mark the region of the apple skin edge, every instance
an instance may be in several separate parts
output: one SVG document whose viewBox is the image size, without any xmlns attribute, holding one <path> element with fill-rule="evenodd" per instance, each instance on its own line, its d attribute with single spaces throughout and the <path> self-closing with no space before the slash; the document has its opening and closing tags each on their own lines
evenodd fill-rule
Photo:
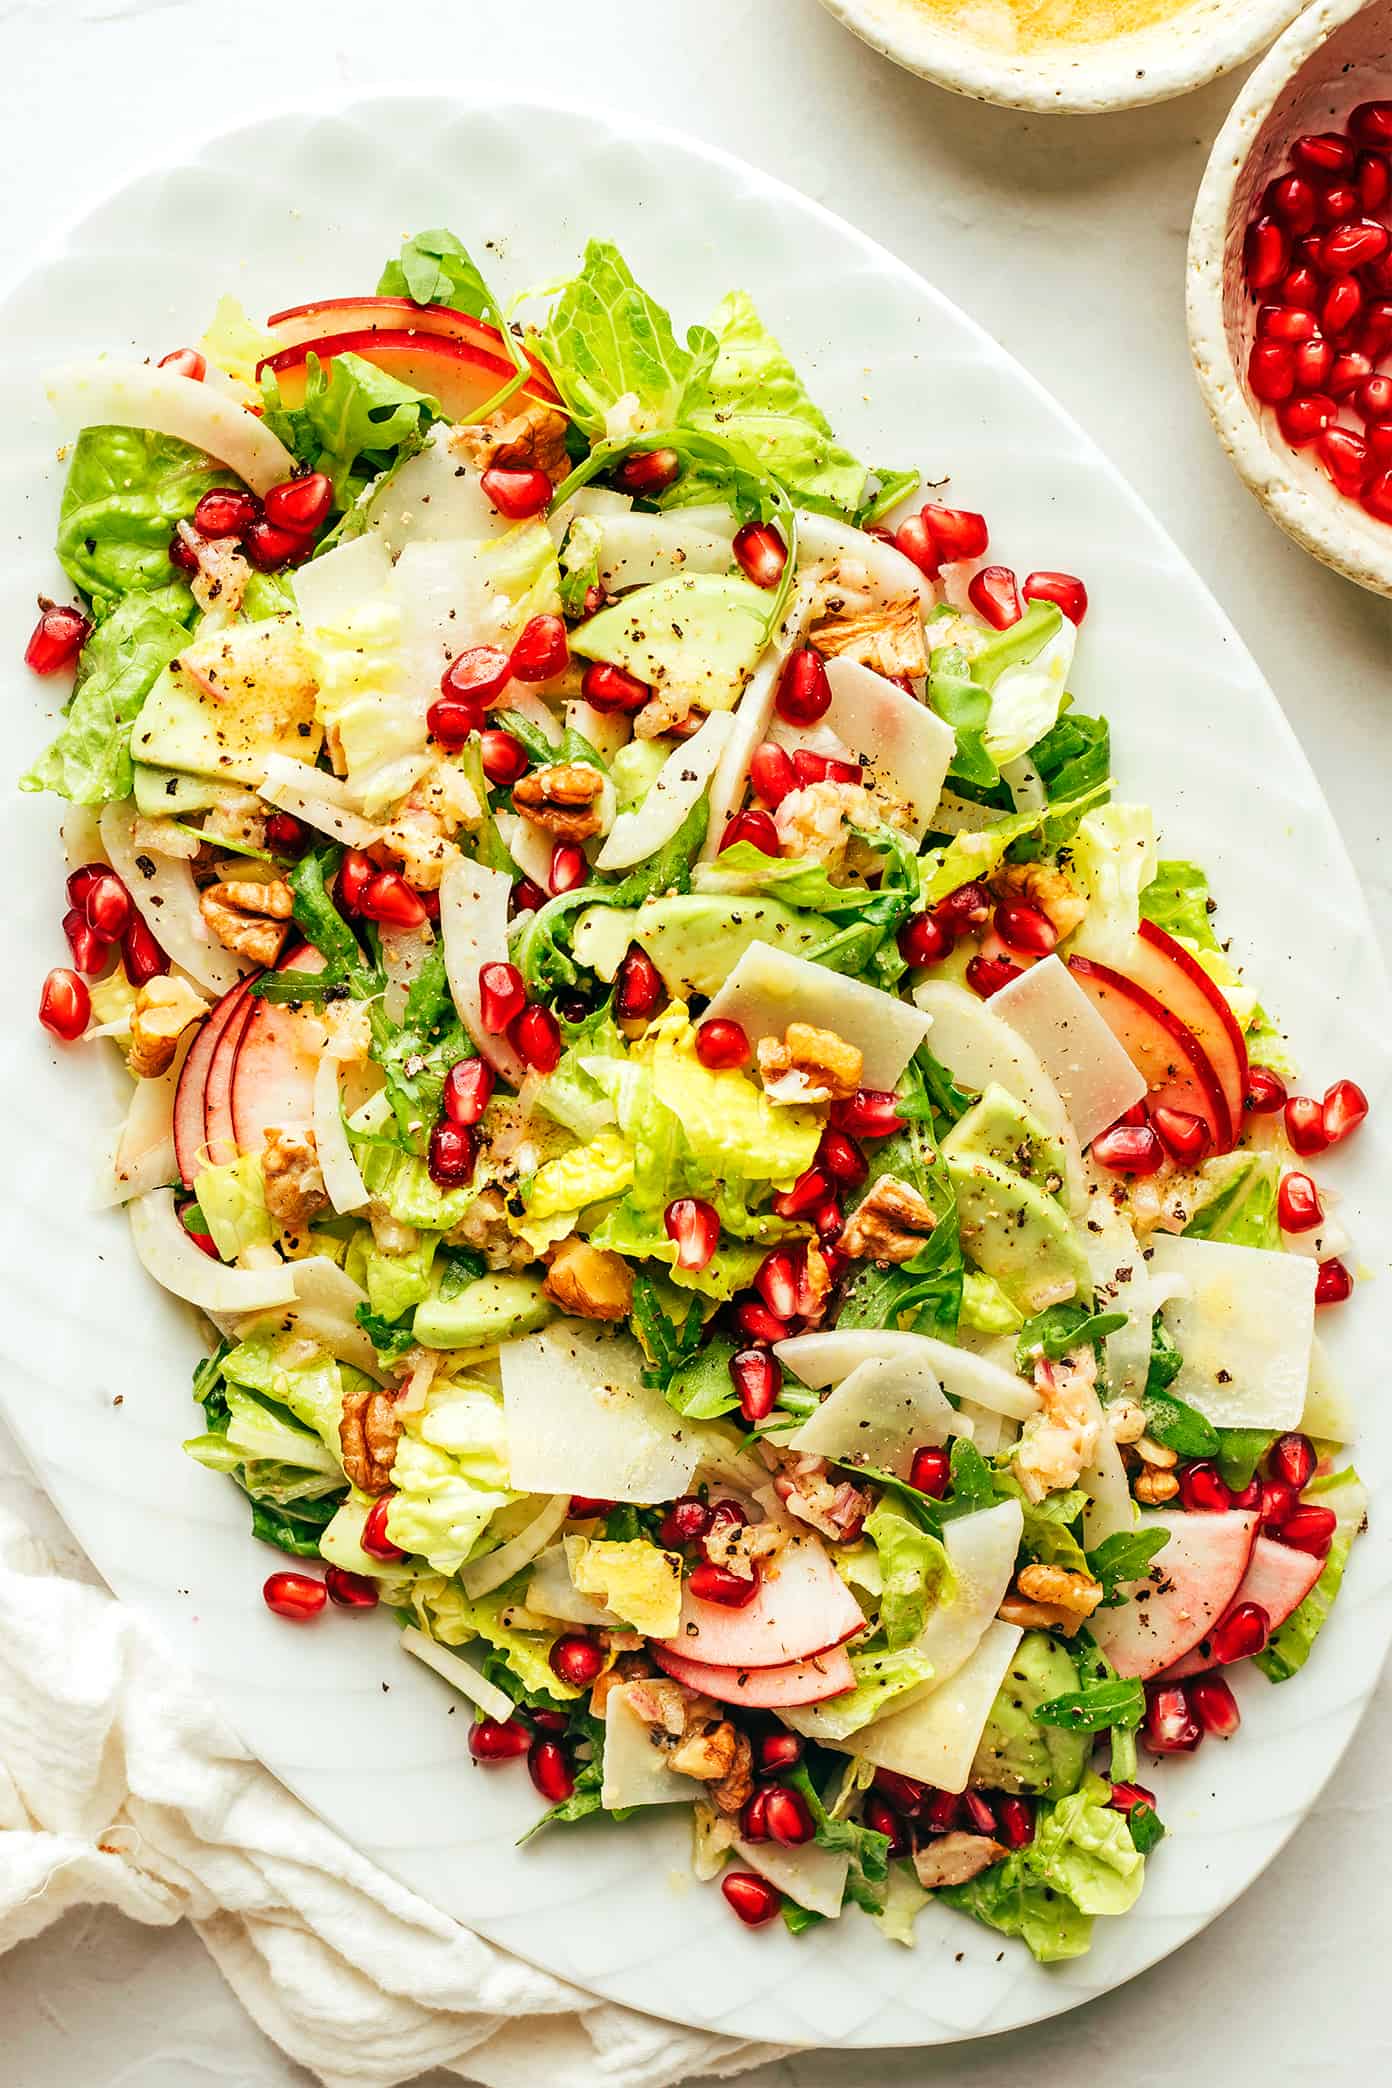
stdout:
<svg viewBox="0 0 1392 2088">
<path fill-rule="evenodd" d="M 292 411 L 303 402 L 310 354 L 327 366 L 337 355 L 352 354 L 438 401 L 446 420 L 459 421 L 473 414 L 517 374 L 513 360 L 470 341 L 411 330 L 368 328 L 322 336 L 289 347 L 259 363 L 256 374 L 259 383 L 266 372 L 275 377 L 283 404 Z M 534 376 L 523 387 L 524 393 L 541 396 L 544 403 L 555 404 L 551 386 Z"/>
<path fill-rule="evenodd" d="M 488 322 L 445 306 L 416 304 L 408 298 L 351 296 L 321 300 L 281 310 L 268 319 L 267 328 L 279 344 L 279 352 L 302 346 L 312 348 L 327 337 L 349 333 L 380 331 L 409 332 L 454 340 L 504 360 L 511 360 L 501 332 Z M 537 396 L 559 404 L 559 396 L 542 362 L 527 350 L 536 378 L 526 387 Z"/>
<path fill-rule="evenodd" d="M 1225 1091 L 1211 1061 L 1192 1031 L 1152 993 L 1108 966 L 1075 954 L 1067 960 L 1071 974 L 1091 999 L 1119 1042 L 1150 1084 L 1150 1102 L 1197 1114 L 1207 1123 L 1216 1152 L 1231 1151 L 1241 1126 L 1233 1124 Z"/>
</svg>

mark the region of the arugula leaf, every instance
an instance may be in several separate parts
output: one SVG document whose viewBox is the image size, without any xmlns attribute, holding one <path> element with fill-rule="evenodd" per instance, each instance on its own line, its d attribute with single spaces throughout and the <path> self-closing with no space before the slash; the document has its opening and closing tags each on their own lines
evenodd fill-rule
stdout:
<svg viewBox="0 0 1392 2088">
<path fill-rule="evenodd" d="M 1166 1831 L 1155 1810 L 1143 1801 L 1131 1808 L 1127 1816 L 1133 1844 L 1141 1854 L 1149 1854 L 1164 1837 Z"/>
<path fill-rule="evenodd" d="M 1152 1322 L 1151 1358 L 1141 1403 L 1146 1417 L 1147 1431 L 1156 1440 L 1185 1458 L 1208 1458 L 1216 1455 L 1219 1447 L 1218 1431 L 1199 1411 L 1165 1390 L 1181 1372 L 1183 1359 L 1158 1314 Z"/>
<path fill-rule="evenodd" d="M 487 1272 L 487 1264 L 483 1255 L 475 1250 L 442 1241 L 437 1251 L 437 1261 L 441 1269 L 438 1293 L 441 1300 L 448 1302 Z"/>
<path fill-rule="evenodd" d="M 613 904 L 615 892 L 609 887 L 588 884 L 550 899 L 529 915 L 510 940 L 509 958 L 521 973 L 533 997 L 549 998 L 580 981 L 580 969 L 569 951 L 575 916 L 592 904 Z"/>
<path fill-rule="evenodd" d="M 1157 862 L 1155 876 L 1140 894 L 1140 915 L 1173 935 L 1180 936 L 1204 948 L 1217 949 L 1221 945 L 1209 918 L 1216 909 L 1205 872 L 1193 863 L 1176 858 Z"/>
<path fill-rule="evenodd" d="M 782 1781 L 800 1791 L 813 1818 L 817 1845 L 830 1850 L 847 1852 L 852 1860 L 845 1895 L 868 1912 L 878 1911 L 884 1902 L 889 1860 L 889 1837 L 852 1820 L 831 1818 L 804 1762 L 782 1776 Z"/>
<path fill-rule="evenodd" d="M 1240 1492 L 1251 1482 L 1259 1465 L 1276 1440 L 1276 1432 L 1241 1428 L 1218 1428 L 1218 1467 L 1226 1484 L 1235 1492 Z"/>
<path fill-rule="evenodd" d="M 569 1715 L 565 1738 L 572 1761 L 577 1761 L 577 1749 L 585 1749 L 587 1758 L 578 1761 L 574 1774 L 574 1788 L 570 1797 L 549 1809 L 519 1840 L 518 1847 L 523 1845 L 548 1825 L 573 1823 L 601 1810 L 606 1723 L 589 1712 L 588 1699 L 582 1698 L 563 1706 Z M 629 1816 L 627 1809 L 611 1813 L 610 1817 L 617 1821 Z M 508 1693 L 517 1696 L 516 1680 L 511 1678 Z"/>
<path fill-rule="evenodd" d="M 341 1493 L 317 1499 L 303 1499 L 290 1504 L 281 1504 L 250 1494 L 252 1530 L 255 1537 L 293 1556 L 311 1558 L 320 1557 L 320 1537 L 337 1512 L 345 1495 Z"/>
<path fill-rule="evenodd" d="M 74 688 L 60 733 L 21 781 L 22 790 L 50 790 L 77 803 L 94 806 L 128 796 L 134 787 L 129 733 L 156 679 L 191 640 L 184 619 L 194 607 L 187 589 L 171 587 L 127 593 L 96 626 L 83 649 Z"/>
<path fill-rule="evenodd" d="M 1130 1532 L 1115 1532 L 1086 1555 L 1087 1570 L 1104 1588 L 1103 1607 L 1117 1607 L 1128 1599 L 1120 1591 L 1124 1584 L 1141 1579 L 1146 1575 L 1151 1561 L 1169 1540 L 1169 1531 L 1153 1528 Z"/>
<path fill-rule="evenodd" d="M 953 1339 L 961 1307 L 963 1271 L 955 1192 L 923 1121 L 912 1121 L 876 1145 L 866 1189 L 887 1173 L 914 1186 L 936 1213 L 937 1223 L 923 1246 L 907 1262 L 882 1267 L 862 1261 L 847 1284 L 837 1322 L 840 1327 L 901 1327 L 907 1322 L 912 1331 Z"/>
<path fill-rule="evenodd" d="M 667 1401 L 677 1412 L 696 1420 L 713 1419 L 737 1409 L 739 1400 L 729 1372 L 729 1362 L 736 1352 L 735 1343 L 722 1334 L 716 1334 L 697 1354 L 677 1363 L 662 1388 Z"/>
<path fill-rule="evenodd" d="M 536 344 L 573 418 L 590 436 L 604 436 L 610 410 L 630 396 L 641 414 L 655 425 L 678 421 L 689 393 L 709 374 L 717 355 L 717 337 L 707 328 L 691 328 L 685 349 L 678 341 L 668 312 L 640 288 L 614 244 L 591 239 L 577 273 L 562 289 Z"/>
<path fill-rule="evenodd" d="M 669 893 L 688 893 L 691 888 L 693 866 L 705 841 L 709 816 L 709 799 L 703 795 L 694 804 L 675 833 L 652 857 L 638 866 L 608 894 L 611 903 L 625 907 L 638 905 L 648 898 Z"/>
<path fill-rule="evenodd" d="M 915 471 L 893 471 L 873 466 L 870 474 L 874 490 L 867 492 L 853 518 L 856 527 L 866 529 L 873 527 L 916 492 L 921 482 L 921 474 Z"/>
<path fill-rule="evenodd" d="M 1068 799 L 1092 791 L 1110 780 L 1110 733 L 1107 719 L 1069 711 L 1061 715 L 1051 730 L 1029 750 L 1029 759 L 1041 778 L 1051 801 Z"/>
<path fill-rule="evenodd" d="M 1108 1335 L 1127 1325 L 1127 1315 L 1123 1313 L 1096 1313 L 1074 1303 L 1064 1303 L 1050 1306 L 1026 1321 L 1016 1339 L 1016 1368 L 1026 1375 L 1040 1356 L 1059 1361 L 1073 1349 L 1088 1344 L 1096 1346 Z"/>
<path fill-rule="evenodd" d="M 955 731 L 957 744 L 948 776 L 978 786 L 993 786 L 999 782 L 999 768 L 985 747 L 984 735 L 991 707 L 991 694 L 972 678 L 967 654 L 958 646 L 944 646 L 933 655 L 926 691 L 929 707 Z"/>
<path fill-rule="evenodd" d="M 782 1901 L 781 1913 L 785 1927 L 790 1934 L 796 1936 L 820 1924 L 826 1918 L 815 1911 L 802 1907 L 785 1895 Z"/>
<path fill-rule="evenodd" d="M 347 988 L 355 998 L 367 998 L 382 989 L 382 978 L 368 966 L 355 935 L 329 895 L 326 884 L 337 870 L 342 851 L 333 843 L 325 849 L 307 852 L 287 876 L 293 895 L 293 918 L 305 937 L 325 959 L 324 977 Z"/>
<path fill-rule="evenodd" d="M 361 1304 L 356 1308 L 355 1317 L 358 1324 L 367 1332 L 379 1359 L 384 1362 L 395 1361 L 414 1345 L 413 1325 L 414 1309 L 401 1320 L 391 1321 L 372 1311 L 369 1305 Z"/>
<path fill-rule="evenodd" d="M 406 296 L 419 305 L 439 305 L 501 325 L 501 312 L 479 269 L 457 237 L 446 229 L 420 232 L 404 240 L 398 259 L 388 262 L 378 282 L 377 296 Z"/>
<path fill-rule="evenodd" d="M 379 999 L 370 1003 L 371 1056 L 383 1070 L 386 1091 L 407 1149 L 420 1155 L 425 1151 L 431 1128 L 440 1116 L 445 1079 L 454 1063 L 476 1055 L 475 1047 L 461 1023 L 448 988 L 442 943 L 434 944 L 409 991 L 400 1025 L 392 1023 Z"/>
<path fill-rule="evenodd" d="M 1145 1715 L 1145 1697 L 1142 1685 L 1137 1681 L 1118 1678 L 1097 1683 L 1076 1692 L 1066 1693 L 1039 1706 L 1033 1714 L 1036 1723 L 1058 1727 L 1065 1730 L 1095 1732 L 1108 1728 L 1137 1729 Z"/>
<path fill-rule="evenodd" d="M 643 1372 L 645 1382 L 665 1392 L 674 1375 L 694 1358 L 700 1346 L 703 1329 L 700 1300 L 693 1297 L 684 1322 L 680 1325 L 667 1317 L 653 1282 L 643 1271 L 635 1271 L 631 1319 L 642 1345 L 651 1360 L 651 1367 Z"/>
<path fill-rule="evenodd" d="M 236 485 L 235 476 L 186 443 L 150 430 L 97 425 L 83 430 L 72 450 L 61 503 L 56 549 L 65 573 L 92 601 L 100 617 L 130 592 L 153 593 L 175 586 L 183 608 L 177 620 L 188 622 L 194 603 L 185 581 L 169 560 L 169 546 L 178 523 L 189 518 L 202 495 L 216 486 Z"/>
<path fill-rule="evenodd" d="M 952 1074 L 925 1043 L 918 1047 L 896 1090 L 896 1112 L 909 1121 L 927 1121 L 935 1139 L 940 1141 L 977 1098 L 975 1094 L 957 1086 Z"/>
<path fill-rule="evenodd" d="M 993 1472 L 972 1442 L 967 1437 L 959 1436 L 953 1439 L 950 1457 L 950 1476 L 949 1495 L 941 1508 L 945 1520 L 994 1506 L 997 1497 Z"/>
<path fill-rule="evenodd" d="M 347 509 L 370 481 L 400 458 L 420 448 L 430 425 L 440 415 L 439 401 L 406 385 L 352 352 L 335 355 L 326 369 L 312 351 L 307 356 L 304 395 L 300 406 L 286 406 L 274 371 L 265 370 L 262 377 L 263 419 L 301 464 L 326 474 L 333 483 L 336 508 Z"/>
</svg>

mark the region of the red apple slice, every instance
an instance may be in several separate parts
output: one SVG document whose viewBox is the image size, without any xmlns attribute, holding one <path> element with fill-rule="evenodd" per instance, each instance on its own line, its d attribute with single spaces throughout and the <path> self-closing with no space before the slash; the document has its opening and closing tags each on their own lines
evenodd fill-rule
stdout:
<svg viewBox="0 0 1392 2088">
<path fill-rule="evenodd" d="M 1188 1026 L 1152 993 L 1111 968 L 1079 955 L 1067 959 L 1072 973 L 1148 1083 L 1150 1101 L 1202 1116 L 1218 1151 L 1229 1151 L 1236 1140 L 1223 1087 L 1204 1049 Z"/>
<path fill-rule="evenodd" d="M 1128 1588 L 1129 1599 L 1122 1607 L 1098 1609 L 1088 1623 L 1094 1637 L 1122 1676 L 1146 1680 L 1171 1667 L 1197 1646 L 1231 1605 L 1247 1571 L 1260 1521 L 1257 1512 L 1232 1510 L 1219 1512 L 1152 1512 L 1141 1517 L 1137 1528 L 1167 1530 L 1170 1538 L 1152 1562 L 1147 1578 Z"/>
<path fill-rule="evenodd" d="M 726 1669 L 771 1668 L 806 1661 L 837 1646 L 863 1628 L 865 1620 L 858 1603 L 836 1571 L 825 1549 L 812 1533 L 796 1533 L 767 1568 L 756 1596 L 745 1608 L 729 1608 L 693 1597 L 688 1586 L 684 1590 L 679 1631 L 663 1648 L 675 1656 Z"/>
<path fill-rule="evenodd" d="M 173 1131 L 176 1159 L 182 1183 L 189 1188 L 205 1159 L 205 1095 L 209 1073 L 218 1045 L 245 1000 L 251 981 L 248 977 L 233 987 L 212 1007 L 185 1059 L 177 1085 L 173 1114 Z"/>
<path fill-rule="evenodd" d="M 767 1709 L 791 1708 L 814 1704 L 854 1689 L 854 1674 L 849 1657 L 840 1646 L 814 1658 L 777 1667 L 750 1669 L 719 1667 L 677 1656 L 661 1645 L 653 1645 L 653 1656 L 668 1675 L 689 1687 L 724 1703 Z"/>
<path fill-rule="evenodd" d="M 1248 1567 L 1230 1609 L 1247 1602 L 1257 1603 L 1266 1613 L 1273 1633 L 1285 1622 L 1313 1588 L 1323 1568 L 1324 1559 L 1258 1535 Z M 1205 1638 L 1166 1672 L 1166 1679 L 1181 1679 L 1215 1666 L 1209 1637 Z"/>
<path fill-rule="evenodd" d="M 1223 1089 L 1235 1141 L 1241 1130 L 1249 1064 L 1242 1032 L 1224 992 L 1187 950 L 1156 924 L 1142 920 L 1136 946 L 1125 968 L 1127 976 L 1160 1002 L 1190 1030 L 1211 1063 Z"/>
<path fill-rule="evenodd" d="M 322 1032 L 294 1005 L 255 999 L 236 1050 L 231 1089 L 231 1117 L 236 1149 L 243 1154 L 263 1151 L 270 1128 L 307 1124 L 313 1117 L 314 1084 Z M 324 967 L 324 956 L 311 945 L 301 944 L 282 959 L 277 972 L 298 971 L 317 975 Z"/>
<path fill-rule="evenodd" d="M 455 422 L 473 415 L 516 374 L 512 360 L 469 342 L 411 331 L 367 329 L 322 336 L 287 349 L 258 364 L 257 381 L 268 370 L 276 377 L 283 403 L 292 410 L 304 401 L 309 355 L 313 352 L 324 365 L 331 363 L 335 355 L 353 353 L 414 389 L 436 398 L 446 419 Z"/>
<path fill-rule="evenodd" d="M 457 340 L 507 360 L 507 347 L 499 330 L 488 322 L 440 305 L 419 305 L 404 297 L 340 297 L 289 308 L 271 315 L 266 324 L 283 348 L 314 343 L 323 336 L 365 331 L 413 331 Z M 550 401 L 559 400 L 553 384 L 540 361 L 527 351 L 537 380 L 527 388 Z"/>
<path fill-rule="evenodd" d="M 228 1165 L 238 1157 L 232 1108 L 232 1091 L 238 1052 L 256 1005 L 247 991 L 216 1043 L 204 1091 L 204 1165 Z"/>
</svg>

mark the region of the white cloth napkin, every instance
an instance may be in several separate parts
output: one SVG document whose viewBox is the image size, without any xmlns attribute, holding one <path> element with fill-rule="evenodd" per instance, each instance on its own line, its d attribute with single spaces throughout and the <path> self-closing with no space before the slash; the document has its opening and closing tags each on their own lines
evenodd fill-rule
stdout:
<svg viewBox="0 0 1392 2088">
<path fill-rule="evenodd" d="M 148 1624 L 88 1578 L 67 1544 L 62 1569 L 37 1515 L 0 1505 L 0 1952 L 38 1933 L 73 1906 L 106 1901 L 137 1921 L 163 1926 L 188 1917 L 251 2016 L 291 2056 L 331 2088 L 361 2083 L 387 2088 L 437 2066 L 495 2088 L 665 2088 L 700 2073 L 727 2077 L 780 2054 L 780 2050 L 683 2029 L 597 1999 L 525 1964 L 460 1927 L 360 1857 L 257 1764 L 207 1705 Z"/>
</svg>

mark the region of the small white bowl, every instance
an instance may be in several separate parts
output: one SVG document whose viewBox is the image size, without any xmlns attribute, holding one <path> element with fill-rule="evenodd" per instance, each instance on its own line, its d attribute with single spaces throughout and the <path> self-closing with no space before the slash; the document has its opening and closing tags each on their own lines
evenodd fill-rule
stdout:
<svg viewBox="0 0 1392 2088">
<path fill-rule="evenodd" d="M 1258 310 L 1242 275 L 1245 230 L 1267 182 L 1284 168 L 1292 141 L 1301 134 L 1342 128 L 1350 110 L 1363 100 L 1392 98 L 1392 0 L 1318 0 L 1280 40 L 1247 82 L 1216 142 L 1198 194 L 1189 240 L 1187 309 L 1190 344 L 1200 388 L 1223 445 L 1239 474 L 1280 526 L 1314 556 L 1368 589 L 1392 597 L 1392 526 L 1369 516 L 1356 501 L 1338 492 L 1309 450 L 1295 451 L 1283 440 L 1273 415 L 1252 398 L 1246 373 Z"/>
<path fill-rule="evenodd" d="M 1155 25 L 1106 41 L 1055 46 L 1019 54 L 1008 46 L 1009 9 L 1004 0 L 961 0 L 984 23 L 985 33 L 974 35 L 912 0 L 820 0 L 823 5 L 859 37 L 898 64 L 959 93 L 1011 107 L 1046 112 L 1087 114 L 1138 106 L 1193 91 L 1253 56 L 1297 15 L 1303 0 L 1193 0 L 1180 12 Z M 990 36 L 993 15 L 1007 33 Z"/>
</svg>

